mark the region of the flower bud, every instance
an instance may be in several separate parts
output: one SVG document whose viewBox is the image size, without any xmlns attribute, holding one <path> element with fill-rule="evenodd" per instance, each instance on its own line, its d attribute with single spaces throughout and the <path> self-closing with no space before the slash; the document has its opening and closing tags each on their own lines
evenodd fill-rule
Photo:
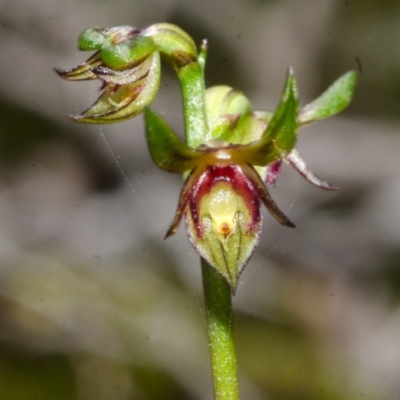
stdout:
<svg viewBox="0 0 400 400">
<path fill-rule="evenodd" d="M 243 93 L 228 86 L 215 86 L 206 90 L 205 97 L 205 105 L 209 128 L 209 132 L 205 139 L 207 141 L 215 139 L 219 139 L 234 144 L 246 144 L 251 142 L 260 138 L 265 128 L 265 124 L 254 117 L 251 104 L 247 97 Z"/>
<path fill-rule="evenodd" d="M 90 28 L 84 31 L 79 37 L 79 47 L 84 50 L 99 50 L 84 63 L 70 70 L 54 69 L 63 78 L 69 80 L 85 80 L 100 79 L 103 83 L 101 95 L 93 105 L 82 113 L 72 117 L 75 121 L 93 123 L 108 123 L 117 122 L 131 118 L 143 112 L 144 108 L 153 102 L 158 91 L 160 79 L 160 56 L 155 43 L 150 37 L 143 37 L 140 30 L 127 26 L 106 29 Z"/>
</svg>

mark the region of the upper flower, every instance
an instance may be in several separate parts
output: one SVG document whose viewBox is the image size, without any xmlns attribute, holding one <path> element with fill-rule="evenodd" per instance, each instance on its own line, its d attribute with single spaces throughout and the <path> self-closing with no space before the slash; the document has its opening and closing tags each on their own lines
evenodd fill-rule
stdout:
<svg viewBox="0 0 400 400">
<path fill-rule="evenodd" d="M 123 26 L 111 28 L 89 28 L 82 32 L 78 40 L 79 49 L 86 51 L 97 51 L 87 61 L 70 70 L 54 69 L 63 78 L 69 80 L 87 80 L 100 79 L 103 83 L 98 100 L 89 108 L 83 112 L 72 117 L 75 121 L 93 123 L 107 123 L 118 122 L 135 116 L 143 112 L 144 108 L 153 102 L 158 92 L 160 81 L 160 54 L 166 54 L 175 69 L 191 62 L 197 58 L 196 46 L 191 38 L 177 26 L 165 23 L 160 23 L 141 30 L 128 26 Z"/>
</svg>

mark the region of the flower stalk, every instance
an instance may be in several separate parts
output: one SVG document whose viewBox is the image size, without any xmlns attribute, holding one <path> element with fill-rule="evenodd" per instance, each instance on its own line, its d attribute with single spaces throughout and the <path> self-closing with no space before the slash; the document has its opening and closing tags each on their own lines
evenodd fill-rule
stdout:
<svg viewBox="0 0 400 400">
<path fill-rule="evenodd" d="M 236 356 L 233 334 L 231 289 L 226 280 L 220 275 L 202 259 L 202 270 L 204 294 L 206 307 L 209 344 L 213 379 L 215 400 L 240 400 Z"/>
</svg>

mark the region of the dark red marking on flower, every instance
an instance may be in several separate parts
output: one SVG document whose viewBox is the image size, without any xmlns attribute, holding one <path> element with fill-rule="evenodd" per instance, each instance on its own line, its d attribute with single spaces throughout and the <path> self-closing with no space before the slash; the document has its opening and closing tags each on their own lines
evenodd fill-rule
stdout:
<svg viewBox="0 0 400 400">
<path fill-rule="evenodd" d="M 247 207 L 250 217 L 250 222 L 247 227 L 249 233 L 253 232 L 258 226 L 261 221 L 260 202 L 257 189 L 252 181 L 248 178 L 240 165 L 232 164 L 228 165 L 222 165 L 210 166 L 204 170 L 192 188 L 189 197 L 189 201 L 188 208 L 186 212 L 190 212 L 199 237 L 203 239 L 203 228 L 199 213 L 200 211 L 200 202 L 204 195 L 208 194 L 213 186 L 219 182 L 223 182 L 227 183 L 231 186 L 233 191 L 243 198 Z"/>
<path fill-rule="evenodd" d="M 276 181 L 281 171 L 282 167 L 282 160 L 279 160 L 267 166 L 267 171 L 266 182 L 268 185 L 275 186 Z"/>
</svg>

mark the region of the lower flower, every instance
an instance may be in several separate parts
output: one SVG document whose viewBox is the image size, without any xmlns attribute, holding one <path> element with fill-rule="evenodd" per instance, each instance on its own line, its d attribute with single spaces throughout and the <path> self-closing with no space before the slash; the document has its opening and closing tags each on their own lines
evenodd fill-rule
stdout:
<svg viewBox="0 0 400 400">
<path fill-rule="evenodd" d="M 188 236 L 192 244 L 198 253 L 227 280 L 234 292 L 241 273 L 248 261 L 259 240 L 262 219 L 261 204 L 265 204 L 268 209 L 279 222 L 287 226 L 294 227 L 293 223 L 281 212 L 272 199 L 258 174 L 250 164 L 234 164 L 227 162 L 218 162 L 214 164 L 200 165 L 193 170 L 187 179 L 181 194 L 175 218 L 166 234 L 166 238 L 176 232 L 183 215 L 185 216 Z"/>
</svg>

